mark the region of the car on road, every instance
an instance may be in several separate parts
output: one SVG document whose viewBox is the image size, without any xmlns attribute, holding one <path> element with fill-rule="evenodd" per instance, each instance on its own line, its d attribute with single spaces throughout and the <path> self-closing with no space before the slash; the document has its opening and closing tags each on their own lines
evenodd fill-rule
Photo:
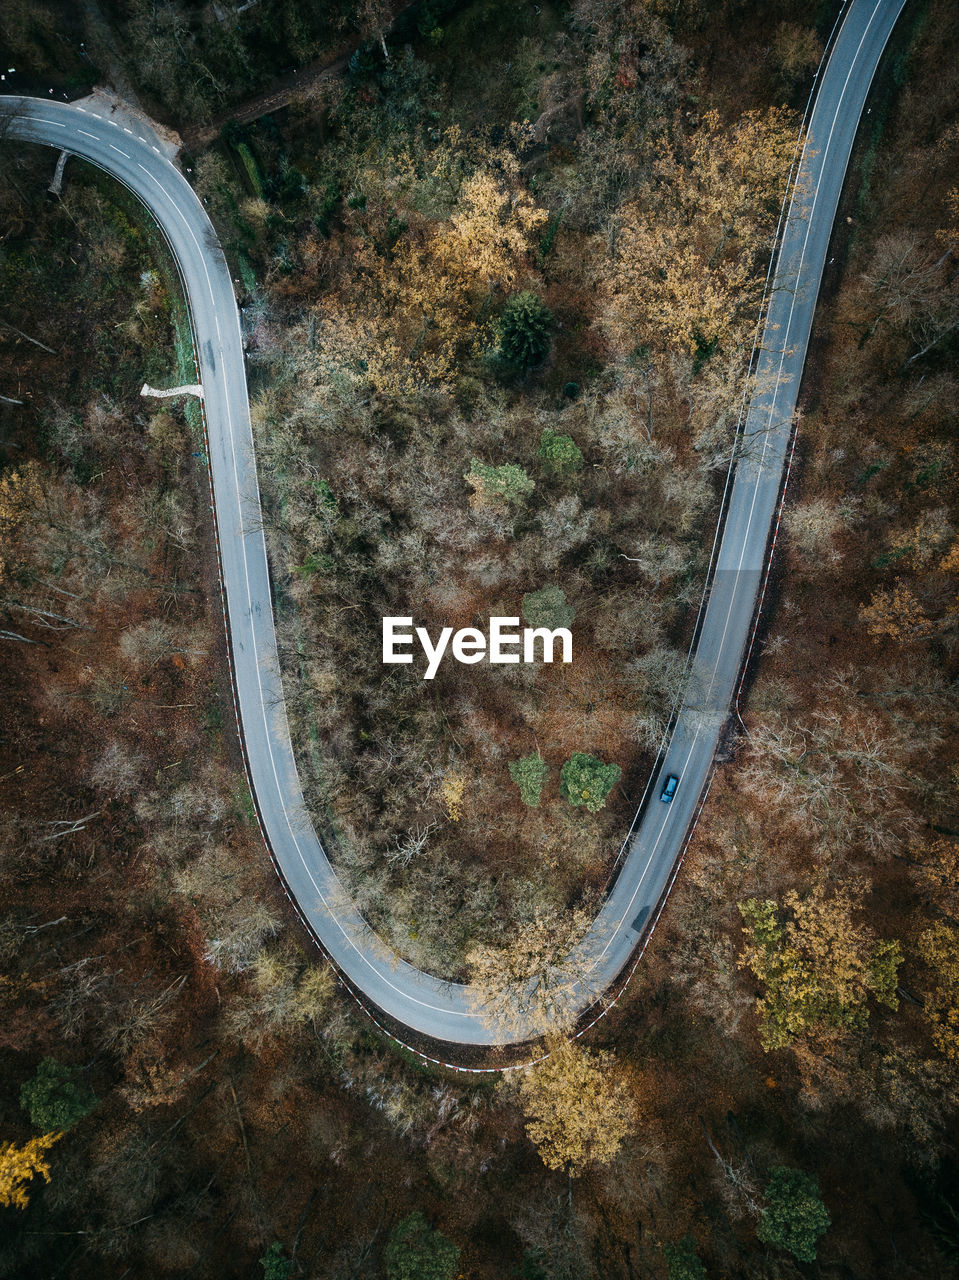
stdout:
<svg viewBox="0 0 959 1280">
<path fill-rule="evenodd" d="M 669 804 L 672 800 L 678 785 L 679 780 L 677 776 L 670 773 L 667 777 L 660 796 L 661 801 Z"/>
</svg>

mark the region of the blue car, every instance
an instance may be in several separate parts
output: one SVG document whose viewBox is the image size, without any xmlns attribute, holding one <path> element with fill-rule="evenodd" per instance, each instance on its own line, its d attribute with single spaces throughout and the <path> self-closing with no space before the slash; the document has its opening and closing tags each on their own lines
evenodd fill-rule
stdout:
<svg viewBox="0 0 959 1280">
<path fill-rule="evenodd" d="M 670 803 L 674 795 L 677 788 L 679 779 L 676 775 L 670 774 L 667 778 L 660 797 L 661 801 L 665 803 Z"/>
</svg>

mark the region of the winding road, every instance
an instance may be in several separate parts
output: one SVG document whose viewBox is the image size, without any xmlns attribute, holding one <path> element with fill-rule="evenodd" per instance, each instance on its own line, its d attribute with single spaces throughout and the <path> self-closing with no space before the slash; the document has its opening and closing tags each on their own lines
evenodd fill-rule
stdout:
<svg viewBox="0 0 959 1280">
<path fill-rule="evenodd" d="M 280 673 L 238 312 L 229 268 L 203 205 L 145 125 L 134 127 L 87 108 L 38 99 L 9 97 L 0 99 L 7 137 L 67 150 L 106 171 L 132 191 L 153 215 L 173 254 L 188 299 L 205 408 L 219 550 L 239 724 L 251 784 L 265 838 L 298 912 L 354 989 L 395 1022 L 433 1039 L 462 1045 L 495 1046 L 523 1042 L 536 1028 L 530 1023 L 490 1023 L 477 1009 L 465 987 L 440 980 L 405 963 L 366 925 L 335 873 L 307 814 L 291 745 Z M 697 693 L 679 711 L 652 788 L 652 800 L 636 815 L 617 878 L 598 916 L 572 958 L 569 1000 L 580 1011 L 598 1000 L 625 971 L 656 917 L 696 814 L 740 675 L 763 574 L 790 444 L 794 410 L 831 231 L 859 119 L 876 67 L 905 0 L 850 0 L 820 74 L 797 183 L 784 221 L 756 368 L 759 391 L 749 405 L 743 429 L 749 443 L 735 469 L 688 687 Z M 671 805 L 658 802 L 659 784 L 671 772 L 681 780 Z"/>
</svg>

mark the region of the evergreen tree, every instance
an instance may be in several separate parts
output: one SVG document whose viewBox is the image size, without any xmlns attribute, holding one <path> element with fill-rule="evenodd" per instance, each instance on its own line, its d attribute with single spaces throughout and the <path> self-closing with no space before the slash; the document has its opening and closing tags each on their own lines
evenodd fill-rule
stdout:
<svg viewBox="0 0 959 1280">
<path fill-rule="evenodd" d="M 414 1212 L 402 1220 L 393 1228 L 386 1246 L 384 1256 L 388 1280 L 454 1280 L 460 1249 L 439 1231 L 431 1227 L 421 1213 Z"/>
<path fill-rule="evenodd" d="M 575 609 L 567 603 L 566 595 L 558 586 L 549 585 L 536 592 L 524 594 L 521 609 L 522 616 L 528 627 L 536 628 L 547 628 L 551 630 L 570 627 L 576 615 Z"/>
<path fill-rule="evenodd" d="M 290 1280 L 293 1274 L 294 1263 L 284 1255 L 282 1243 L 275 1240 L 266 1253 L 259 1260 L 264 1272 L 264 1280 Z"/>
<path fill-rule="evenodd" d="M 541 364 L 549 353 L 553 323 L 552 314 L 538 296 L 530 291 L 523 291 L 509 298 L 500 320 L 500 348 L 507 361 L 523 370 Z"/>
<path fill-rule="evenodd" d="M 548 766 L 536 752 L 512 762 L 508 766 L 511 777 L 518 787 L 523 803 L 530 807 L 539 807 L 542 789 L 548 773 Z"/>
<path fill-rule="evenodd" d="M 499 466 L 485 464 L 474 457 L 471 461 L 470 470 L 464 477 L 476 491 L 472 503 L 477 506 L 493 501 L 517 504 L 536 487 L 524 469 L 514 464 L 506 464 Z"/>
<path fill-rule="evenodd" d="M 21 1107 L 27 1111 L 34 1126 L 45 1133 L 69 1129 L 93 1110 L 99 1100 L 90 1088 L 79 1082 L 77 1069 L 58 1062 L 50 1057 L 42 1061 L 33 1078 L 22 1085 L 20 1093 Z"/>
<path fill-rule="evenodd" d="M 779 1166 L 774 1168 L 765 1192 L 766 1204 L 757 1227 L 757 1236 L 762 1242 L 785 1250 L 801 1261 L 810 1263 L 816 1260 L 816 1247 L 819 1237 L 830 1227 L 830 1217 L 820 1197 L 818 1181 L 801 1170 Z"/>
<path fill-rule="evenodd" d="M 695 1239 L 687 1235 L 674 1245 L 666 1244 L 661 1246 L 667 1270 L 668 1280 L 706 1280 L 706 1270 L 696 1251 Z"/>
<path fill-rule="evenodd" d="M 553 432 L 550 428 L 544 428 L 537 455 L 544 460 L 547 469 L 557 474 L 568 474 L 580 470 L 583 464 L 583 454 L 570 436 Z"/>
</svg>

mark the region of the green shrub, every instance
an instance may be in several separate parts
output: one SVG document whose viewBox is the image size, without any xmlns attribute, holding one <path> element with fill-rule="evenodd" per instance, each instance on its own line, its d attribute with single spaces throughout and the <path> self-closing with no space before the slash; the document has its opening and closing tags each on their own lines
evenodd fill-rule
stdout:
<svg viewBox="0 0 959 1280">
<path fill-rule="evenodd" d="M 518 503 L 536 487 L 524 469 L 514 464 L 495 466 L 485 464 L 473 457 L 470 470 L 464 477 L 476 491 L 477 499 L 497 500 L 513 504 Z"/>
<path fill-rule="evenodd" d="M 706 1269 L 697 1255 L 694 1238 L 685 1235 L 676 1245 L 663 1245 L 662 1250 L 667 1270 L 668 1280 L 706 1280 Z"/>
<path fill-rule="evenodd" d="M 20 1096 L 21 1107 L 28 1112 L 32 1124 L 43 1133 L 69 1129 L 93 1110 L 98 1102 L 96 1095 L 89 1087 L 79 1082 L 77 1069 L 45 1057 L 33 1078 L 21 1085 Z"/>
<path fill-rule="evenodd" d="M 580 470 L 583 464 L 583 454 L 569 435 L 555 433 L 550 428 L 545 428 L 541 437 L 538 454 L 545 462 L 549 470 L 559 474 L 567 474 Z"/>
<path fill-rule="evenodd" d="M 542 364 L 549 352 L 553 322 L 552 314 L 536 294 L 530 291 L 524 291 L 512 296 L 508 301 L 500 319 L 500 350 L 509 362 L 523 370 Z"/>
<path fill-rule="evenodd" d="M 810 1263 L 816 1260 L 816 1247 L 819 1237 L 830 1227 L 830 1217 L 820 1197 L 818 1181 L 801 1170 L 780 1166 L 772 1170 L 771 1178 L 765 1190 L 766 1206 L 762 1212 L 756 1234 L 761 1241 L 789 1252 L 800 1261 Z"/>
<path fill-rule="evenodd" d="M 327 480 L 322 479 L 311 482 L 311 487 L 317 495 L 322 506 L 328 511 L 334 514 L 338 513 L 338 502 Z"/>
<path fill-rule="evenodd" d="M 457 1267 L 460 1250 L 439 1231 L 431 1228 L 421 1213 L 415 1212 L 396 1224 L 391 1233 L 384 1252 L 387 1280 L 453 1280 Z"/>
<path fill-rule="evenodd" d="M 264 189 L 259 167 L 251 149 L 246 142 L 238 142 L 236 146 L 236 150 L 241 160 L 244 171 L 255 195 L 261 200 L 264 196 Z"/>
<path fill-rule="evenodd" d="M 554 629 L 570 627 L 576 615 L 575 609 L 567 603 L 566 595 L 558 586 L 550 585 L 535 592 L 524 594 L 520 611 L 528 627 Z"/>
<path fill-rule="evenodd" d="M 619 765 L 605 763 L 592 755 L 575 752 L 564 765 L 561 774 L 560 793 L 571 805 L 584 807 L 590 812 L 595 812 L 602 808 L 610 792 L 622 775 Z"/>
<path fill-rule="evenodd" d="M 290 1280 L 293 1274 L 294 1268 L 294 1262 L 284 1256 L 283 1247 L 279 1241 L 274 1241 L 265 1255 L 258 1260 L 264 1271 L 264 1280 Z"/>
<path fill-rule="evenodd" d="M 550 219 L 539 240 L 537 255 L 538 262 L 541 268 L 552 251 L 562 217 L 562 210 Z"/>
<path fill-rule="evenodd" d="M 539 807 L 542 789 L 549 771 L 546 763 L 536 752 L 509 763 L 509 774 L 518 787 L 523 803 L 530 807 Z"/>
</svg>

